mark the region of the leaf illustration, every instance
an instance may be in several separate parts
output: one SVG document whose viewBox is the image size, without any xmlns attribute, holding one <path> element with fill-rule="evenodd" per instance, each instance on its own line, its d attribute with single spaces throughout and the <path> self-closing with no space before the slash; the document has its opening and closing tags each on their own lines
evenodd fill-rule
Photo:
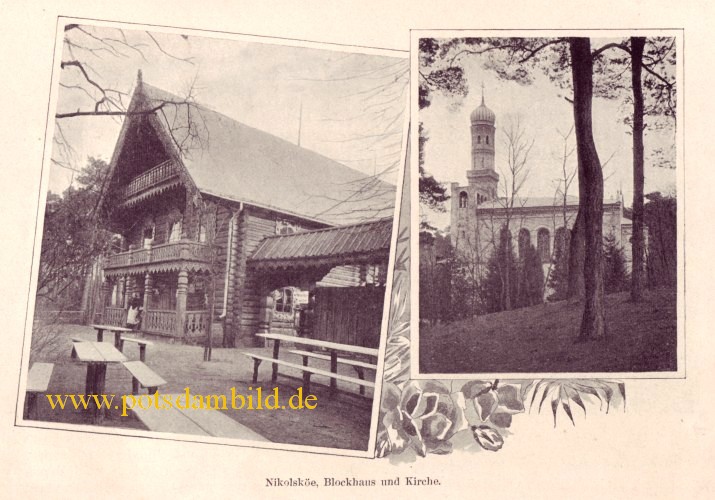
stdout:
<svg viewBox="0 0 715 500">
<path fill-rule="evenodd" d="M 575 403 L 581 407 L 584 412 L 584 415 L 586 415 L 586 408 L 584 403 L 580 395 L 577 390 L 572 389 L 574 388 L 566 387 L 566 390 L 569 398 L 575 402 Z"/>
<path fill-rule="evenodd" d="M 475 407 L 482 421 L 486 421 L 497 407 L 499 403 L 497 393 L 493 390 L 491 390 L 483 394 L 474 399 Z"/>
<path fill-rule="evenodd" d="M 547 384 L 544 390 L 541 401 L 539 405 L 539 412 L 541 412 L 542 407 L 547 397 L 549 392 L 551 391 L 551 387 Z"/>
<path fill-rule="evenodd" d="M 554 427 L 556 427 L 556 419 L 559 400 L 559 398 L 558 397 L 554 397 L 551 402 L 551 404 L 554 420 Z"/>
<path fill-rule="evenodd" d="M 619 391 L 623 400 L 624 408 L 624 412 L 625 410 L 626 404 L 626 400 L 625 383 L 620 382 L 620 383 L 617 384 L 619 389 Z"/>
<path fill-rule="evenodd" d="M 582 384 L 575 384 L 576 391 L 577 390 L 581 390 L 579 391 L 583 392 L 596 396 L 598 399 L 600 404 L 600 408 L 602 411 L 602 405 L 603 401 L 601 396 L 599 392 L 593 387 Z"/>
</svg>

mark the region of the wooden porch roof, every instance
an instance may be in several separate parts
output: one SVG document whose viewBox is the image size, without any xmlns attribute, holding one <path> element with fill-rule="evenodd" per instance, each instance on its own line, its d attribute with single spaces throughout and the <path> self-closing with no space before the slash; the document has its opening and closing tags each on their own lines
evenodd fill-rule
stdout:
<svg viewBox="0 0 715 500">
<path fill-rule="evenodd" d="M 391 217 L 375 221 L 284 235 L 267 237 L 262 241 L 247 262 L 255 268 L 285 268 L 348 265 L 354 264 L 388 262 L 393 220 Z"/>
</svg>

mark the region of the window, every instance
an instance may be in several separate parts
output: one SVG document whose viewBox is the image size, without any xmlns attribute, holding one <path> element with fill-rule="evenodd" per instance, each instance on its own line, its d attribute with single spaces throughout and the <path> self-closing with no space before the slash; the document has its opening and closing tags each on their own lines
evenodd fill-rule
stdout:
<svg viewBox="0 0 715 500">
<path fill-rule="evenodd" d="M 289 288 L 284 288 L 276 291 L 275 311 L 280 312 L 284 312 L 289 313 L 292 311 L 293 301 L 293 291 Z"/>
<path fill-rule="evenodd" d="M 527 228 L 522 228 L 519 232 L 518 249 L 520 258 L 524 258 L 526 254 L 527 248 L 531 245 L 530 236 L 530 232 Z"/>
<path fill-rule="evenodd" d="M 481 136 L 477 136 L 477 144 L 481 144 Z"/>
<path fill-rule="evenodd" d="M 550 260 L 550 234 L 548 229 L 544 228 L 540 228 L 537 233 L 537 250 L 542 263 L 548 263 Z"/>
<path fill-rule="evenodd" d="M 145 248 L 149 247 L 153 243 L 155 232 L 155 227 L 153 221 L 144 226 L 142 238 L 143 238 L 143 245 Z"/>
<path fill-rule="evenodd" d="M 202 221 L 199 226 L 198 241 L 203 243 L 207 241 L 207 230 L 205 225 Z"/>
<path fill-rule="evenodd" d="M 297 230 L 294 224 L 288 221 L 284 220 L 276 220 L 276 235 L 289 235 L 295 233 Z"/>
<path fill-rule="evenodd" d="M 487 145 L 489 145 L 489 136 L 487 136 L 489 135 L 485 136 L 485 140 Z"/>
<path fill-rule="evenodd" d="M 178 220 L 171 223 L 169 231 L 169 235 L 168 242 L 176 242 L 180 241 L 181 237 L 181 222 L 182 221 Z"/>
<path fill-rule="evenodd" d="M 460 193 L 459 198 L 459 207 L 462 208 L 467 208 L 468 206 L 468 194 L 464 191 Z"/>
</svg>

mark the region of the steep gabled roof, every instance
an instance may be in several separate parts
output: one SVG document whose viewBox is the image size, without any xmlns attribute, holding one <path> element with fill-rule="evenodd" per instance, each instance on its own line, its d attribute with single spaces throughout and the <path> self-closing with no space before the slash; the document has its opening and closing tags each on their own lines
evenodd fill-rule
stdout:
<svg viewBox="0 0 715 500">
<path fill-rule="evenodd" d="M 199 191 L 219 197 L 333 224 L 346 224 L 392 216 L 395 200 L 395 186 L 363 174 L 331 159 L 249 126 L 193 102 L 191 106 L 181 105 L 164 106 L 156 114 L 159 122 L 172 139 L 178 156 Z M 182 103 L 183 99 L 145 83 L 140 83 L 135 91 L 145 107 L 149 110 L 163 102 Z"/>
</svg>

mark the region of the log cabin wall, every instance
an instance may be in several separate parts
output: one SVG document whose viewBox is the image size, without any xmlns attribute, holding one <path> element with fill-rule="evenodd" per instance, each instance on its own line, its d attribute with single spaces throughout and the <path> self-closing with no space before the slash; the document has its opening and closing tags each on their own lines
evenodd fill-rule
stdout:
<svg viewBox="0 0 715 500">
<path fill-rule="evenodd" d="M 319 287 L 316 291 L 315 321 L 312 338 L 320 340 L 374 348 L 379 348 L 385 287 L 363 286 L 365 287 Z"/>
<path fill-rule="evenodd" d="M 333 268 L 320 282 L 316 283 L 316 286 L 321 287 L 351 287 L 360 286 L 362 282 L 361 267 L 356 265 L 347 265 Z"/>
<path fill-rule="evenodd" d="M 238 223 L 236 232 L 234 271 L 234 282 L 231 287 L 234 293 L 232 317 L 233 333 L 239 344 L 246 345 L 252 345 L 254 341 L 253 335 L 257 329 L 261 304 L 261 285 L 252 274 L 247 273 L 246 263 L 248 258 L 266 236 L 276 235 L 278 221 L 285 221 L 291 224 L 297 231 L 317 229 L 326 226 L 320 224 L 286 216 L 280 213 L 253 207 L 246 207 L 242 213 Z M 289 286 L 294 283 L 284 283 Z"/>
</svg>

